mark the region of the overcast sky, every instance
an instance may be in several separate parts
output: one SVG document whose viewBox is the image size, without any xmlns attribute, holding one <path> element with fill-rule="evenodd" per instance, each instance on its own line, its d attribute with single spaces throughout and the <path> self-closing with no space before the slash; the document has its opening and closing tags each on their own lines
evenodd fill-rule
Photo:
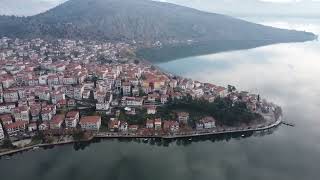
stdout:
<svg viewBox="0 0 320 180">
<path fill-rule="evenodd" d="M 279 15 L 302 16 L 316 16 L 320 17 L 320 0 L 157 0 L 162 1 L 174 3 L 195 8 L 202 10 L 236 16 L 255 15 Z M 31 15 L 39 13 L 47 10 L 67 0 L 0 0 L 0 14 L 7 14 L 11 15 L 13 14 L 21 16 L 22 15 Z"/>
</svg>

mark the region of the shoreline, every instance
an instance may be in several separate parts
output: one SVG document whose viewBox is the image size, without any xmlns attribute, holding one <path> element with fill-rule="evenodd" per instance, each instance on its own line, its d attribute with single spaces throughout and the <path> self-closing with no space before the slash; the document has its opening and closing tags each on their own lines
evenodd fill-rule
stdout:
<svg viewBox="0 0 320 180">
<path fill-rule="evenodd" d="M 192 134 L 180 135 L 164 135 L 166 136 L 158 135 L 151 136 L 127 135 L 106 135 L 100 134 L 98 133 L 87 140 L 78 141 L 72 140 L 70 141 L 60 142 L 48 144 L 39 144 L 8 151 L 0 153 L 0 158 L 31 150 L 38 147 L 39 148 L 43 148 L 53 146 L 65 145 L 80 142 L 89 142 L 93 140 L 94 139 L 104 139 L 119 138 L 117 139 L 126 138 L 156 138 L 168 140 L 171 139 L 177 139 L 188 138 L 205 136 L 216 135 L 229 134 L 238 133 L 255 132 L 262 131 L 270 129 L 277 127 L 283 123 L 282 118 L 282 116 L 279 116 L 276 121 L 271 124 L 268 125 L 260 128 L 251 129 L 235 130 L 215 131 L 207 132 L 198 132 L 194 131 Z"/>
</svg>

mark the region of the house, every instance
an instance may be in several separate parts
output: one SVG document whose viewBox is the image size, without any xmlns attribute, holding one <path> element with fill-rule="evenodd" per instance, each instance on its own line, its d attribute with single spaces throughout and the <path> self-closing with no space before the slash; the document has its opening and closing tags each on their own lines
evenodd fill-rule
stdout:
<svg viewBox="0 0 320 180">
<path fill-rule="evenodd" d="M 3 125 L 5 125 L 13 123 L 13 119 L 11 115 L 12 114 L 2 114 L 4 115 L 0 115 L 0 121 L 1 121 Z"/>
<path fill-rule="evenodd" d="M 215 101 L 215 96 L 213 95 L 205 95 L 201 97 L 203 98 L 203 99 L 211 103 Z"/>
<path fill-rule="evenodd" d="M 4 103 L 0 104 L 0 114 L 3 113 L 11 113 L 16 106 L 15 107 L 15 103 Z"/>
<path fill-rule="evenodd" d="M 106 102 L 102 103 L 96 103 L 96 110 L 101 111 L 105 111 L 109 109 L 110 103 L 109 102 Z"/>
<path fill-rule="evenodd" d="M 68 85 L 78 84 L 77 83 L 77 78 L 72 75 L 67 74 L 63 77 L 62 82 L 63 80 L 63 84 Z"/>
<path fill-rule="evenodd" d="M 152 114 L 152 115 L 156 114 L 156 106 L 148 106 L 147 109 L 147 114 Z"/>
<path fill-rule="evenodd" d="M 83 92 L 84 90 L 84 86 L 82 85 L 78 85 L 74 87 L 74 98 L 80 100 L 82 99 Z"/>
<path fill-rule="evenodd" d="M 37 124 L 35 123 L 30 123 L 28 126 L 28 130 L 29 132 L 33 132 L 37 130 Z"/>
<path fill-rule="evenodd" d="M 40 131 L 44 131 L 49 129 L 49 122 L 44 122 L 39 125 L 39 129 Z"/>
<path fill-rule="evenodd" d="M 0 104 L 4 102 L 3 97 L 3 93 L 1 87 L 1 82 L 0 85 Z"/>
<path fill-rule="evenodd" d="M 40 118 L 41 106 L 39 105 L 32 105 L 30 108 L 31 120 L 34 122 L 39 120 Z"/>
<path fill-rule="evenodd" d="M 139 126 L 137 125 L 129 125 L 128 128 L 130 132 L 134 132 L 138 130 Z"/>
<path fill-rule="evenodd" d="M 96 99 L 98 103 L 105 103 L 106 99 L 106 92 L 102 91 L 96 91 L 94 94 L 94 98 Z"/>
<path fill-rule="evenodd" d="M 62 99 L 57 102 L 57 107 L 60 108 L 66 108 L 67 106 L 67 100 L 66 99 Z"/>
<path fill-rule="evenodd" d="M 3 97 L 5 102 L 8 103 L 10 103 L 17 102 L 19 99 L 18 91 L 14 90 L 5 90 L 3 93 Z"/>
<path fill-rule="evenodd" d="M 10 135 L 8 136 L 15 136 L 19 134 L 17 133 L 25 132 L 27 124 L 29 123 L 25 121 L 18 121 L 10 124 L 5 125 L 5 129 L 6 129 L 8 134 Z"/>
<path fill-rule="evenodd" d="M 187 124 L 189 119 L 189 113 L 187 112 L 179 112 L 177 113 L 178 117 L 178 121 L 181 123 Z"/>
<path fill-rule="evenodd" d="M 202 88 L 196 88 L 191 91 L 194 93 L 195 97 L 199 98 L 203 96 L 204 94 L 204 92 Z"/>
<path fill-rule="evenodd" d="M 108 125 L 109 130 L 113 132 L 119 130 L 121 124 L 120 120 L 119 120 L 115 118 L 110 118 L 110 122 L 109 120 Z"/>
<path fill-rule="evenodd" d="M 50 121 L 52 118 L 53 114 L 51 109 L 42 109 L 41 114 L 42 121 Z"/>
<path fill-rule="evenodd" d="M 143 104 L 143 98 L 135 97 L 123 97 L 122 100 L 122 105 L 125 106 L 142 106 Z"/>
<path fill-rule="evenodd" d="M 67 102 L 67 106 L 70 108 L 72 108 L 76 106 L 76 101 L 73 99 L 69 99 Z"/>
<path fill-rule="evenodd" d="M 2 84 L 3 88 L 8 88 L 14 84 L 15 83 L 15 79 L 11 76 L 7 75 L 2 75 L 4 76 L 0 76 L 0 81 Z"/>
<path fill-rule="evenodd" d="M 163 125 L 163 129 L 166 131 L 176 132 L 179 131 L 179 123 L 176 121 L 164 121 Z"/>
<path fill-rule="evenodd" d="M 146 128 L 151 129 L 155 128 L 154 127 L 154 120 L 147 120 L 146 124 Z"/>
<path fill-rule="evenodd" d="M 36 89 L 35 93 L 39 98 L 41 100 L 49 101 L 51 97 L 50 95 L 50 91 L 49 90 L 45 88 L 42 88 L 37 90 Z"/>
<path fill-rule="evenodd" d="M 169 85 L 170 87 L 175 88 L 177 87 L 177 80 L 173 79 L 171 81 L 170 79 Z"/>
<path fill-rule="evenodd" d="M 60 84 L 59 77 L 55 74 L 51 75 L 50 74 L 47 78 L 47 84 L 50 86 L 55 85 L 59 85 Z"/>
<path fill-rule="evenodd" d="M 125 114 L 130 115 L 135 115 L 136 113 L 136 109 L 135 108 L 125 107 L 124 110 L 125 110 Z"/>
<path fill-rule="evenodd" d="M 4 132 L 1 122 L 0 124 L 0 142 L 5 138 L 4 133 Z"/>
<path fill-rule="evenodd" d="M 80 123 L 78 124 L 80 124 L 82 129 L 87 130 L 92 130 L 96 131 L 100 129 L 101 123 L 101 117 L 99 116 L 85 116 L 80 119 Z"/>
<path fill-rule="evenodd" d="M 79 111 L 69 111 L 66 115 L 65 120 L 66 128 L 76 128 L 77 125 L 79 121 L 80 115 Z"/>
<path fill-rule="evenodd" d="M 50 122 L 50 129 L 59 129 L 61 128 L 64 121 L 64 115 L 60 115 L 60 114 L 58 115 L 54 115 Z"/>
<path fill-rule="evenodd" d="M 90 97 L 90 90 L 89 89 L 85 89 L 82 94 L 82 98 L 85 99 L 89 99 Z"/>
<path fill-rule="evenodd" d="M 148 101 L 150 102 L 154 102 L 152 103 L 156 102 L 157 99 L 159 99 L 159 94 L 155 93 L 151 94 L 148 94 Z"/>
<path fill-rule="evenodd" d="M 35 78 L 28 78 L 27 83 L 26 81 L 27 85 L 31 86 L 35 86 L 39 85 L 39 81 L 37 77 L 33 77 Z"/>
<path fill-rule="evenodd" d="M 56 91 L 52 92 L 51 96 L 51 100 L 53 104 L 56 104 L 61 100 L 65 99 L 65 93 L 60 91 Z"/>
<path fill-rule="evenodd" d="M 22 107 L 18 107 L 14 108 L 13 113 L 14 116 L 16 121 L 24 121 L 29 122 L 30 118 L 29 113 L 29 107 L 25 106 L 20 106 Z"/>
<path fill-rule="evenodd" d="M 128 123 L 124 121 L 121 121 L 120 124 L 119 130 L 123 132 L 129 131 L 128 130 Z"/>
<path fill-rule="evenodd" d="M 214 128 L 216 127 L 215 123 L 215 119 L 214 118 L 210 116 L 207 116 L 203 118 L 196 123 L 196 127 L 198 130 L 205 129 L 209 129 Z"/>
<path fill-rule="evenodd" d="M 228 92 L 227 89 L 228 88 L 222 87 L 217 87 L 213 90 L 218 94 L 218 96 L 222 97 L 226 97 Z"/>
<path fill-rule="evenodd" d="M 215 124 L 216 120 L 212 117 L 208 117 L 210 116 L 206 117 L 201 120 L 204 125 L 204 128 L 207 129 L 215 128 L 217 126 Z"/>
<path fill-rule="evenodd" d="M 138 87 L 134 87 L 133 89 L 132 87 L 132 94 L 133 96 L 138 97 L 140 95 L 140 91 Z"/>
<path fill-rule="evenodd" d="M 168 100 L 169 96 L 165 94 L 163 95 L 161 95 L 160 100 L 162 104 L 164 104 L 168 102 Z"/>
<path fill-rule="evenodd" d="M 122 88 L 123 96 L 130 96 L 131 94 L 131 84 L 128 82 L 123 82 L 122 84 Z"/>
<path fill-rule="evenodd" d="M 38 81 L 40 85 L 46 85 L 47 84 L 47 80 L 48 76 L 46 75 L 42 75 L 44 76 L 39 76 L 39 77 Z"/>
<path fill-rule="evenodd" d="M 158 118 L 154 120 L 154 124 L 155 130 L 161 130 L 162 126 L 162 122 L 160 118 Z"/>
</svg>

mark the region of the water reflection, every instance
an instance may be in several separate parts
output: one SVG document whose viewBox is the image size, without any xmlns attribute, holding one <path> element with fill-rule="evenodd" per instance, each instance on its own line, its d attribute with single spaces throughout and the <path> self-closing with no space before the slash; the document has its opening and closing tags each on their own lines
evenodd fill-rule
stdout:
<svg viewBox="0 0 320 180">
<path fill-rule="evenodd" d="M 91 141 L 87 142 L 78 142 L 73 144 L 73 148 L 75 151 L 84 150 L 92 144 L 111 141 L 116 141 L 120 143 L 135 143 L 142 144 L 140 143 L 147 144 L 153 146 L 160 146 L 167 147 L 173 144 L 177 146 L 186 146 L 191 145 L 194 143 L 201 142 L 205 142 L 209 141 L 213 143 L 223 141 L 227 142 L 231 140 L 232 139 L 239 140 L 247 138 L 254 136 L 255 137 L 262 137 L 268 135 L 270 135 L 276 131 L 279 127 L 274 127 L 274 128 L 262 131 L 250 132 L 234 133 L 215 135 L 210 135 L 198 137 L 186 138 L 171 139 L 153 138 L 118 138 L 110 139 L 96 138 Z"/>
</svg>

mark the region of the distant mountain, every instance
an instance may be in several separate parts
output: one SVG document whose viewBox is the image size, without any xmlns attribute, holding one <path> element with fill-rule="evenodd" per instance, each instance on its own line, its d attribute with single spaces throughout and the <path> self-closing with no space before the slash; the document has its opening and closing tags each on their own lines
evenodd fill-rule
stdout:
<svg viewBox="0 0 320 180">
<path fill-rule="evenodd" d="M 27 17 L 18 17 L 0 16 L 0 36 L 27 38 L 39 37 L 48 38 L 61 38 L 82 39 L 105 40 L 133 40 L 147 42 L 154 42 L 158 40 L 165 42 L 172 40 L 180 40 L 184 41 L 189 40 L 203 41 L 222 40 L 267 40 L 270 42 L 284 42 L 313 40 L 316 36 L 312 33 L 280 29 L 274 28 L 256 24 L 219 14 L 209 13 L 177 5 L 149 0 L 70 0 L 44 13 L 38 15 Z"/>
</svg>

